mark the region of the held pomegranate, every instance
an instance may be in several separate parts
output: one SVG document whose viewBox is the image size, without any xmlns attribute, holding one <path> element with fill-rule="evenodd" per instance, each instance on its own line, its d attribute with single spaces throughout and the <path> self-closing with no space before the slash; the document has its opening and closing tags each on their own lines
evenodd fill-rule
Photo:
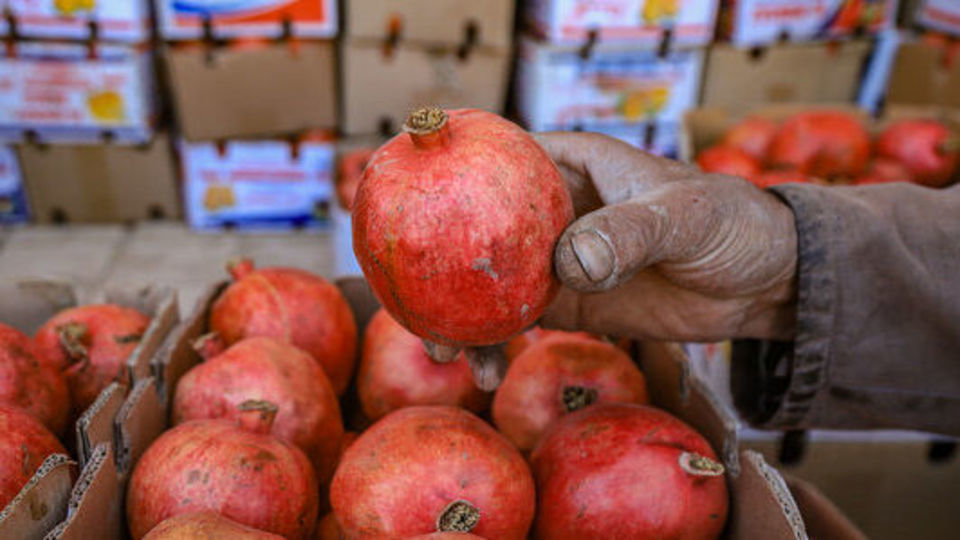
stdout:
<svg viewBox="0 0 960 540">
<path fill-rule="evenodd" d="M 569 413 L 597 403 L 620 402 L 643 404 L 648 402 L 645 378 L 627 354 L 612 344 L 574 335 L 553 335 L 548 339 L 535 343 L 514 359 L 494 399 L 492 414 L 497 428 L 523 452 L 531 450 L 547 428 L 558 419 Z"/>
<path fill-rule="evenodd" d="M 766 158 L 769 147 L 778 129 L 778 125 L 771 120 L 760 117 L 750 117 L 740 122 L 728 131 L 721 140 L 721 145 L 736 148 L 747 154 L 758 163 L 762 163 Z"/>
<path fill-rule="evenodd" d="M 244 525 L 293 539 L 306 538 L 316 523 L 318 508 L 318 487 L 311 463 L 299 448 L 269 434 L 277 408 L 268 402 L 249 401 L 240 406 L 245 413 L 236 420 L 200 420 L 184 423 L 164 433 L 148 448 L 135 467 L 127 492 L 126 509 L 131 535 L 138 540 L 160 522 L 176 515 L 201 511 L 214 511 Z"/>
<path fill-rule="evenodd" d="M 165 520 L 152 529 L 143 540 L 181 540 L 229 538 L 233 540 L 283 540 L 282 536 L 248 527 L 214 512 L 202 512 L 178 515 Z"/>
<path fill-rule="evenodd" d="M 70 406 L 68 388 L 61 374 L 52 368 L 39 362 L 34 346 L 30 338 L 12 327 L 0 324 L 0 404 L 20 408 L 41 422 L 56 435 L 62 435 L 69 420 Z"/>
<path fill-rule="evenodd" d="M 541 539 L 681 538 L 718 538 L 724 527 L 728 508 L 728 499 L 723 467 L 704 438 L 680 420 L 659 409 L 637 405 L 618 403 L 598 405 L 566 416 L 550 428 L 533 452 L 531 462 L 538 486 L 538 510 L 534 537 Z"/>
<path fill-rule="evenodd" d="M 37 331 L 34 340 L 41 361 L 64 374 L 70 391 L 71 401 L 76 414 L 82 413 L 93 403 L 101 391 L 113 381 L 127 383 L 127 360 L 139 343 L 150 322 L 149 318 L 135 309 L 111 304 L 81 306 L 62 311 L 49 320 Z"/>
<path fill-rule="evenodd" d="M 760 172 L 760 167 L 759 163 L 742 150 L 733 147 L 723 146 L 713 146 L 701 152 L 697 157 L 697 164 L 704 172 L 724 174 L 744 178 L 749 178 Z"/>
<path fill-rule="evenodd" d="M 273 434 L 300 447 L 313 462 L 320 483 L 326 482 L 332 474 L 339 456 L 341 441 L 344 432 L 337 398 L 323 369 L 310 355 L 291 345 L 271 338 L 257 337 L 242 340 L 192 369 L 181 378 L 175 392 L 172 412 L 173 424 L 202 419 L 235 419 L 243 413 L 238 407 L 247 400 L 265 400 L 277 405 L 278 411 L 272 427 Z M 216 336 L 208 334 L 200 345 L 209 349 Z"/>
<path fill-rule="evenodd" d="M 252 261 L 246 259 L 230 265 L 229 270 L 235 281 L 217 300 L 212 307 L 209 322 L 210 329 L 220 335 L 229 346 L 246 337 L 271 337 L 289 342 L 310 354 L 324 369 L 338 396 L 343 394 L 349 383 L 354 367 L 357 343 L 357 329 L 349 305 L 336 287 L 320 277 L 302 270 L 290 268 L 267 268 L 255 270 Z"/>
<path fill-rule="evenodd" d="M 407 407 L 391 413 L 368 429 L 347 451 L 335 474 L 331 488 L 331 501 L 338 522 L 347 538 L 400 538 L 435 532 L 468 532 L 487 538 L 506 540 L 525 539 L 534 515 L 534 485 L 527 465 L 509 442 L 482 420 L 462 409 L 446 406 Z"/>
<path fill-rule="evenodd" d="M 897 161 L 905 168 L 916 183 L 932 187 L 939 187 L 948 184 L 956 170 L 960 153 L 960 138 L 941 123 L 931 120 L 905 120 L 892 123 L 881 133 L 876 142 L 876 152 L 878 156 Z"/>
<path fill-rule="evenodd" d="M 6 507 L 15 497 L 49 455 L 58 453 L 63 454 L 67 453 L 56 437 L 37 420 L 22 410 L 4 405 L 0 405 L 0 510 Z"/>
<path fill-rule="evenodd" d="M 573 206 L 559 170 L 528 133 L 497 115 L 478 110 L 421 109 L 408 117 L 402 133 L 379 148 L 368 164 L 355 201 L 353 225 L 354 247 L 359 262 L 377 297 L 395 319 L 414 334 L 433 342 L 454 347 L 488 345 L 504 342 L 536 321 L 557 293 L 559 282 L 553 274 L 554 244 L 573 217 Z"/>
<path fill-rule="evenodd" d="M 364 414 L 373 421 L 392 411 L 404 407 L 418 405 L 448 405 L 459 406 L 475 412 L 482 412 L 489 407 L 492 395 L 478 389 L 474 383 L 471 370 L 461 352 L 455 361 L 446 363 L 436 362 L 429 357 L 420 338 L 409 332 L 394 320 L 386 310 L 381 309 L 371 320 L 366 330 L 361 360 L 357 378 L 357 389 Z"/>
<path fill-rule="evenodd" d="M 795 114 L 785 121 L 771 143 L 768 158 L 770 165 L 776 168 L 795 169 L 804 174 L 826 178 L 841 177 L 852 178 L 861 173 L 869 159 L 870 149 L 870 138 L 861 121 L 851 114 L 840 111 L 814 111 Z"/>
</svg>

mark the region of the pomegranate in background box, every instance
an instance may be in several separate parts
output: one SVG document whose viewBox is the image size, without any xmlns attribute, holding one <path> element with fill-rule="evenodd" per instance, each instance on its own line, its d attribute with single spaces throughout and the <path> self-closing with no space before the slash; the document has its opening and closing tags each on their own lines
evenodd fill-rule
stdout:
<svg viewBox="0 0 960 540">
<path fill-rule="evenodd" d="M 811 179 L 807 176 L 795 170 L 768 170 L 760 173 L 749 179 L 755 186 L 763 189 L 771 186 L 789 183 L 810 183 Z"/>
<path fill-rule="evenodd" d="M 128 373 L 126 362 L 138 345 L 150 322 L 149 318 L 135 309 L 110 304 L 80 306 L 62 311 L 45 323 L 36 333 L 34 340 L 40 361 L 63 373 L 70 391 L 72 405 L 76 414 L 80 414 L 94 402 L 102 390 L 112 382 L 128 383 Z"/>
<path fill-rule="evenodd" d="M 439 344 L 456 347 L 490 345 L 505 342 L 538 319 L 554 297 L 560 285 L 552 270 L 555 243 L 574 216 L 572 203 L 560 171 L 530 135 L 516 125 L 492 113 L 476 110 L 420 109 L 408 117 L 403 132 L 378 149 L 367 166 L 357 194 L 353 218 L 354 249 L 363 272 L 382 304 L 399 323 L 420 337 Z"/>
<path fill-rule="evenodd" d="M 402 538 L 435 532 L 469 532 L 487 538 L 502 540 L 521 540 L 526 538 L 534 515 L 535 494 L 533 481 L 528 467 L 521 456 L 504 437 L 479 418 L 462 409 L 446 406 L 402 408 L 386 416 L 363 433 L 347 450 L 335 474 L 331 488 L 331 501 L 338 522 L 347 538 Z"/>
<path fill-rule="evenodd" d="M 601 339 L 587 332 L 570 332 L 559 330 L 551 330 L 536 326 L 517 336 L 508 341 L 505 345 L 505 351 L 507 358 L 511 361 L 515 358 L 530 346 L 542 340 L 550 338 L 554 336 L 579 336 L 588 339 Z"/>
<path fill-rule="evenodd" d="M 862 172 L 870 156 L 870 138 L 861 121 L 855 116 L 846 112 L 825 110 L 798 113 L 788 118 L 781 126 L 771 144 L 767 161 L 774 168 L 794 169 L 804 174 L 825 178 L 842 177 L 853 178 Z"/>
<path fill-rule="evenodd" d="M 65 381 L 60 372 L 40 362 L 32 341 L 26 335 L 11 327 L 0 324 L 0 404 L 18 408 L 29 414 L 41 422 L 56 435 L 62 435 L 67 425 L 70 412 L 69 392 Z"/>
<path fill-rule="evenodd" d="M 348 211 L 352 211 L 357 191 L 365 166 L 373 154 L 374 149 L 368 148 L 362 148 L 345 152 L 341 157 L 339 163 L 337 182 L 337 193 L 339 202 L 342 208 Z"/>
<path fill-rule="evenodd" d="M 726 132 L 721 141 L 721 145 L 736 148 L 747 154 L 758 163 L 762 163 L 766 158 L 769 146 L 778 130 L 778 125 L 771 120 L 760 117 L 750 117 L 740 122 Z"/>
<path fill-rule="evenodd" d="M 860 185 L 869 184 L 897 182 L 912 182 L 911 173 L 902 165 L 898 162 L 894 160 L 886 158 L 878 158 L 873 161 L 869 165 L 866 172 L 855 180 L 854 184 Z"/>
<path fill-rule="evenodd" d="M 324 369 L 338 397 L 346 390 L 354 368 L 357 343 L 357 328 L 350 308 L 338 288 L 317 275 L 295 268 L 266 268 L 255 270 L 252 260 L 244 259 L 229 266 L 229 270 L 235 281 L 218 298 L 211 309 L 209 324 L 211 331 L 218 333 L 228 346 L 248 337 L 271 337 L 289 342 L 310 354 Z"/>
<path fill-rule="evenodd" d="M 745 152 L 737 148 L 727 146 L 717 145 L 706 149 L 697 156 L 697 164 L 704 172 L 730 175 L 748 179 L 760 172 L 760 166 L 758 162 Z"/>
<path fill-rule="evenodd" d="M 12 501 L 49 455 L 58 453 L 63 454 L 67 453 L 56 437 L 37 420 L 22 410 L 4 405 L 0 405 L 0 511 Z"/>
<path fill-rule="evenodd" d="M 439 363 L 429 357 L 420 338 L 409 332 L 393 319 L 386 310 L 381 309 L 374 315 L 366 329 L 361 359 L 357 377 L 357 389 L 364 414 L 371 420 L 377 420 L 393 410 L 414 405 L 446 405 L 459 406 L 474 412 L 484 412 L 489 406 L 492 395 L 477 388 L 474 383 L 472 373 L 462 353 L 453 362 Z"/>
<path fill-rule="evenodd" d="M 948 183 L 956 170 L 960 153 L 960 139 L 945 126 L 935 120 L 905 120 L 892 123 L 881 133 L 876 142 L 876 152 L 878 156 L 899 162 L 905 168 L 916 183 L 932 187 L 939 187 Z"/>
<path fill-rule="evenodd" d="M 248 527 L 214 512 L 210 511 L 182 514 L 165 520 L 152 529 L 143 540 L 183 540 L 228 538 L 232 540 L 283 540 L 282 536 Z"/>
<path fill-rule="evenodd" d="M 661 410 L 644 406 L 618 403 L 597 405 L 565 416 L 550 428 L 532 453 L 531 462 L 538 488 L 538 509 L 534 536 L 539 539 L 687 538 L 707 539 L 719 537 L 724 528 L 728 509 L 728 496 L 723 467 L 705 439 L 685 423 Z"/>
</svg>

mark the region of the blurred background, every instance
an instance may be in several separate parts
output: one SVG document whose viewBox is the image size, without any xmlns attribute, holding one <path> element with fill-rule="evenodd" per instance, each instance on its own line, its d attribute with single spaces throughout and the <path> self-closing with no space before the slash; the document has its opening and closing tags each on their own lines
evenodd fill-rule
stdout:
<svg viewBox="0 0 960 540">
<path fill-rule="evenodd" d="M 43 275 L 94 287 L 106 283 L 161 282 L 177 286 L 187 308 L 203 288 L 223 275 L 222 260 L 249 253 L 269 263 L 301 266 L 331 277 L 359 273 L 349 244 L 352 192 L 371 150 L 398 131 L 407 113 L 418 106 L 476 107 L 502 113 L 532 131 L 571 130 L 602 132 L 650 152 L 690 161 L 730 125 L 751 114 L 775 116 L 810 107 L 857 108 L 871 127 L 904 115 L 932 116 L 949 125 L 960 119 L 960 0 L 170 0 L 0 0 L 0 31 L 5 47 L 0 73 L 0 277 Z M 768 433 L 743 430 L 744 445 L 762 451 L 772 463 L 816 484 L 872 538 L 948 538 L 956 535 L 960 465 L 955 442 L 917 433 Z M 693 369 L 726 400 L 726 344 L 688 345 Z"/>
</svg>

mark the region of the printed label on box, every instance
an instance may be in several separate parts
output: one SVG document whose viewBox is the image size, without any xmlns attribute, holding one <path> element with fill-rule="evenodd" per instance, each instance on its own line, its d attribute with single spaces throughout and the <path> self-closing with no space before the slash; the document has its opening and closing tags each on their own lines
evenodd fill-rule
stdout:
<svg viewBox="0 0 960 540">
<path fill-rule="evenodd" d="M 703 61 L 702 52 L 692 50 L 676 51 L 661 59 L 655 52 L 626 48 L 596 48 L 588 59 L 584 60 L 576 49 L 552 47 L 527 40 L 523 43 L 519 64 L 518 101 L 522 118 L 533 131 L 582 128 L 589 126 L 593 129 L 649 122 L 679 123 L 684 111 L 696 104 Z"/>
<path fill-rule="evenodd" d="M 338 27 L 336 0 L 158 0 L 158 11 L 161 22 L 161 31 L 164 37 L 170 39 L 194 39 L 203 37 L 205 21 L 209 21 L 213 35 L 219 38 L 258 37 L 279 37 L 284 33 L 284 22 L 289 21 L 292 33 L 297 36 L 318 38 L 335 37 Z"/>
<path fill-rule="evenodd" d="M 730 39 L 734 44 L 746 46 L 762 45 L 775 42 L 783 37 L 796 41 L 853 36 L 862 31 L 875 33 L 894 28 L 897 0 L 727 0 L 724 4 L 724 18 L 729 17 Z"/>
<path fill-rule="evenodd" d="M 10 142 L 22 141 L 27 132 L 35 134 L 41 141 L 71 143 L 97 143 L 108 133 L 113 142 L 128 144 L 145 144 L 152 136 L 152 75 L 148 55 L 126 47 L 99 45 L 96 59 L 90 59 L 88 46 L 66 43 L 18 42 L 15 58 L 0 58 L 0 139 Z"/>
<path fill-rule="evenodd" d="M 303 142 L 295 152 L 291 143 L 280 141 L 230 141 L 221 148 L 211 143 L 180 143 L 184 175 L 186 210 L 190 225 L 198 229 L 226 227 L 263 228 L 310 227 L 328 223 L 332 193 L 332 180 L 334 153 L 333 144 L 325 142 Z"/>
<path fill-rule="evenodd" d="M 0 224 L 9 224 L 26 222 L 29 218 L 28 207 L 20 170 L 19 163 L 16 153 L 12 147 L 3 144 L 0 148 Z"/>
<path fill-rule="evenodd" d="M 679 124 L 653 122 L 641 124 L 608 128 L 593 128 L 589 126 L 584 127 L 584 131 L 601 133 L 621 140 L 637 148 L 649 153 L 666 157 L 673 159 L 677 159 L 679 151 Z"/>
<path fill-rule="evenodd" d="M 719 0 L 528 0 L 527 5 L 528 19 L 538 34 L 555 43 L 583 42 L 593 31 L 600 42 L 617 41 L 626 41 L 639 46 L 657 46 L 664 37 L 665 31 L 669 30 L 674 43 L 681 46 L 702 46 L 712 41 Z"/>
<path fill-rule="evenodd" d="M 139 42 L 146 41 L 149 36 L 150 26 L 149 6 L 146 0 L 6 0 L 6 6 L 15 21 L 18 35 L 25 37 L 48 39 L 86 39 L 90 37 L 92 23 L 96 23 L 98 39 L 108 41 Z M 7 32 L 5 24 L 3 32 Z"/>
<path fill-rule="evenodd" d="M 921 6 L 916 16 L 917 22 L 923 26 L 960 36 L 960 3 L 956 0 L 925 0 Z"/>
</svg>

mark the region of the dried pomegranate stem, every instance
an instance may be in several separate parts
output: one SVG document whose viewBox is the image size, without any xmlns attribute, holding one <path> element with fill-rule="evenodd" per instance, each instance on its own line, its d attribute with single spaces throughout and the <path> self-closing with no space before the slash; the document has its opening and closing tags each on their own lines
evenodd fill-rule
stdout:
<svg viewBox="0 0 960 540">
<path fill-rule="evenodd" d="M 583 408 L 594 403 L 598 397 L 598 393 L 596 389 L 588 388 L 580 386 L 569 386 L 562 389 L 562 400 L 566 412 L 572 412 Z"/>
<path fill-rule="evenodd" d="M 448 122 L 448 115 L 442 109 L 434 107 L 420 108 L 409 115 L 403 127 L 403 131 L 409 135 L 416 147 L 425 150 L 439 148 L 448 144 L 450 137 Z"/>
<path fill-rule="evenodd" d="M 202 336 L 193 342 L 192 347 L 204 360 L 208 360 L 217 356 L 223 352 L 226 348 L 226 344 L 217 332 L 211 332 Z"/>
<path fill-rule="evenodd" d="M 67 355 L 69 359 L 75 362 L 84 361 L 88 360 L 88 352 L 87 348 L 83 342 L 87 335 L 88 331 L 85 324 L 77 322 L 72 322 L 58 326 L 56 330 L 61 347 Z"/>
<path fill-rule="evenodd" d="M 243 430 L 254 433 L 266 434 L 270 433 L 278 409 L 277 405 L 265 400 L 247 400 L 239 405 L 240 414 L 237 420 L 239 425 Z"/>
<path fill-rule="evenodd" d="M 438 532 L 470 532 L 476 527 L 480 520 L 481 515 L 479 509 L 470 503 L 464 500 L 455 500 L 447 505 L 441 513 L 437 520 L 436 526 Z"/>
<path fill-rule="evenodd" d="M 700 477 L 709 477 L 722 476 L 725 471 L 724 465 L 708 457 L 698 454 L 690 452 L 684 452 L 679 455 L 678 461 L 682 469 L 689 474 Z"/>
<path fill-rule="evenodd" d="M 254 262 L 249 258 L 240 258 L 229 261 L 227 265 L 227 271 L 235 281 L 239 281 L 251 273 L 255 270 Z"/>
</svg>

